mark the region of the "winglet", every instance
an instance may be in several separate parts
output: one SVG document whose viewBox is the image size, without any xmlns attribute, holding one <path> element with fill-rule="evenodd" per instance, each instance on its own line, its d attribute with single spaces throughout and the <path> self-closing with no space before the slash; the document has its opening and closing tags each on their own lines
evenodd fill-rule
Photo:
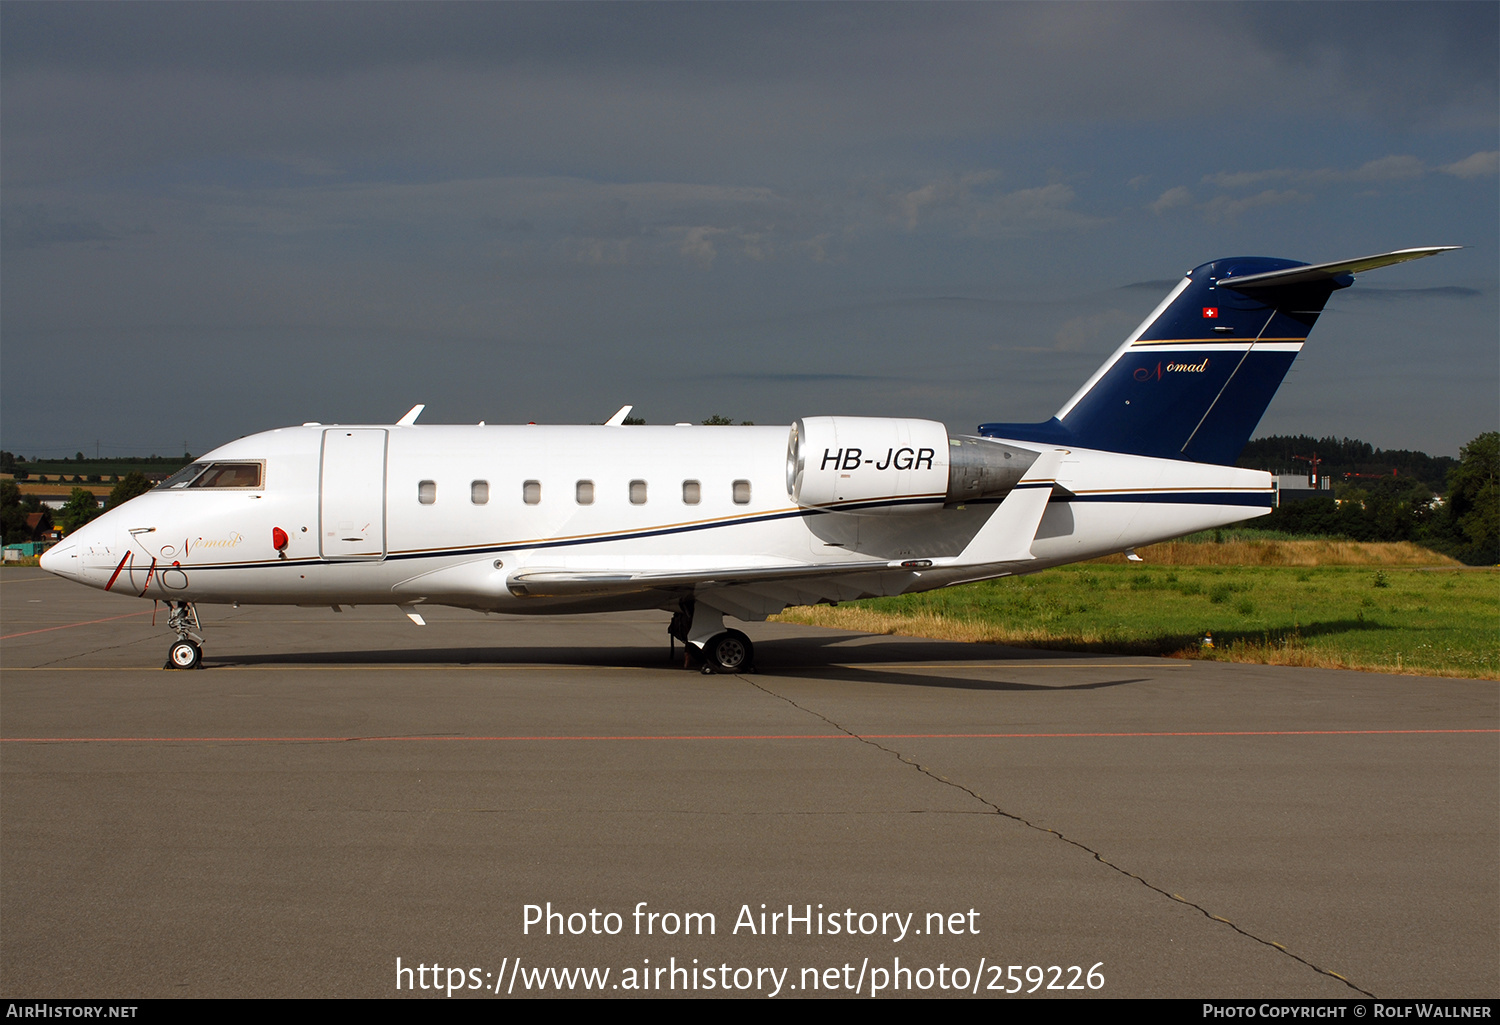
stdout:
<svg viewBox="0 0 1500 1025">
<path fill-rule="evenodd" d="M 634 407 L 631 405 L 624 405 L 615 414 L 606 421 L 605 426 L 622 426 L 626 418 Z"/>
<path fill-rule="evenodd" d="M 425 404 L 416 404 L 409 411 L 396 422 L 396 426 L 409 426 L 414 425 L 417 419 L 425 408 Z"/>
</svg>

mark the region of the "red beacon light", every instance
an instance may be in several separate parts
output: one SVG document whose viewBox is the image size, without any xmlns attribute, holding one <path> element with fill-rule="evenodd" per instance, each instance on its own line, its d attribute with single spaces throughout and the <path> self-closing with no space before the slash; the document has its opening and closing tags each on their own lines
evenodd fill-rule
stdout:
<svg viewBox="0 0 1500 1025">
<path fill-rule="evenodd" d="M 273 527 L 272 532 L 272 538 L 273 546 L 283 559 L 286 557 L 286 550 L 289 545 L 290 539 L 288 534 L 281 527 Z"/>
</svg>

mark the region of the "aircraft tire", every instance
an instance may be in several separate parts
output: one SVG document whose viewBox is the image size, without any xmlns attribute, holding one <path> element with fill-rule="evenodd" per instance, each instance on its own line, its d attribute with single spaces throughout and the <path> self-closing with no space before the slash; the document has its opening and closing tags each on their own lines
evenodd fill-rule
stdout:
<svg viewBox="0 0 1500 1025">
<path fill-rule="evenodd" d="M 202 656 L 201 649 L 196 643 L 190 640 L 184 639 L 174 643 L 169 650 L 168 668 L 186 670 L 197 669 L 201 667 Z"/>
<path fill-rule="evenodd" d="M 707 663 L 715 673 L 731 674 L 750 671 L 753 661 L 753 645 L 748 636 L 737 630 L 729 630 L 712 637 L 704 647 L 704 655 Z"/>
</svg>

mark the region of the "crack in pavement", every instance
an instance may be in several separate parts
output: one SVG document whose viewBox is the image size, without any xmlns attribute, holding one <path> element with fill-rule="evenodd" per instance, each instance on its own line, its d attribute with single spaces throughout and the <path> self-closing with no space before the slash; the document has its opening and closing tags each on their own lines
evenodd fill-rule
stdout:
<svg viewBox="0 0 1500 1025">
<path fill-rule="evenodd" d="M 1007 811 L 967 786 L 943 776 L 900 752 L 861 735 L 823 714 L 772 690 L 753 679 L 740 675 L 740 679 L 766 694 L 819 719 L 852 738 L 893 756 L 903 763 L 934 780 L 961 791 L 990 809 L 994 814 L 1051 836 L 1090 855 L 1099 863 L 1172 901 L 1193 908 L 1211 921 L 1224 925 L 1250 940 L 1271 948 L 1318 973 L 1337 980 L 1366 997 L 1376 999 L 1375 995 L 1361 988 L 1339 973 L 1320 966 L 1291 951 L 1281 944 L 1256 935 L 1191 900 L 1162 888 L 1104 857 L 1101 852 L 1057 830 L 1036 824 L 1021 816 Z"/>
</svg>

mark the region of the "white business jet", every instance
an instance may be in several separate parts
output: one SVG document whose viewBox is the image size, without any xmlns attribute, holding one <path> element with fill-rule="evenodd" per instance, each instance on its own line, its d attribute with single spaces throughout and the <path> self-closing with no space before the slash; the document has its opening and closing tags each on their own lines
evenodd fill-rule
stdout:
<svg viewBox="0 0 1500 1025">
<path fill-rule="evenodd" d="M 1266 514 L 1276 501 L 1270 474 L 1233 466 L 1329 296 L 1363 271 L 1459 248 L 1429 247 L 1315 265 L 1265 258 L 1224 259 L 1194 268 L 1054 418 L 1040 424 L 984 424 L 975 436 L 950 437 L 943 423 L 920 419 L 808 416 L 787 427 L 625 426 L 629 406 L 598 426 L 418 426 L 419 405 L 393 425 L 303 425 L 252 435 L 213 450 L 151 491 L 83 526 L 42 556 L 43 569 L 92 586 L 168 603 L 173 642 L 167 665 L 188 670 L 202 664 L 198 602 L 309 606 L 393 604 L 420 626 L 425 603 L 514 615 L 663 608 L 674 613 L 669 630 L 711 672 L 748 671 L 754 662 L 751 640 L 723 620 L 759 621 L 790 606 L 923 591 L 1089 559 Z"/>
</svg>

